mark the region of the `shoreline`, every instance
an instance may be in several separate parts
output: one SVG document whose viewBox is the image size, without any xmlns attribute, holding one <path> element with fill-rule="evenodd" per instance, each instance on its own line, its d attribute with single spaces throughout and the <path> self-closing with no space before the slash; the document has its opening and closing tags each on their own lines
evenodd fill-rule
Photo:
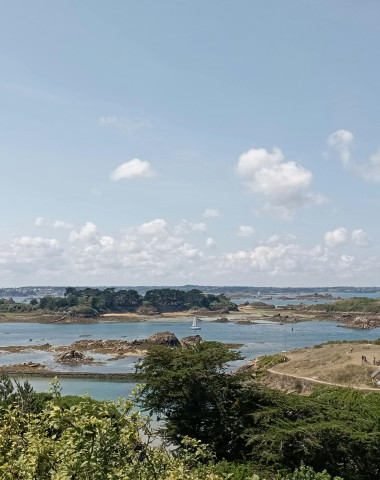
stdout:
<svg viewBox="0 0 380 480">
<path fill-rule="evenodd" d="M 80 373 L 78 372 L 71 372 L 43 371 L 4 370 L 0 367 L 0 373 L 4 373 L 10 376 L 21 377 L 48 378 L 52 379 L 56 377 L 58 378 L 88 379 L 101 380 L 133 382 L 135 383 L 137 382 L 137 378 L 136 374 L 132 373 L 109 373 L 87 372 Z"/>
<path fill-rule="evenodd" d="M 261 307 L 255 307 L 251 305 L 240 305 L 238 310 L 226 313 L 219 311 L 199 312 L 189 311 L 164 313 L 156 315 L 138 315 L 134 313 L 107 313 L 95 318 L 71 317 L 66 317 L 61 314 L 51 314 L 30 312 L 24 313 L 0 313 L 0 323 L 33 323 L 55 325 L 82 325 L 116 323 L 172 323 L 191 322 L 192 318 L 196 315 L 199 321 L 221 323 L 250 324 L 254 325 L 257 321 L 284 324 L 313 321 L 324 322 L 336 322 L 340 327 L 356 329 L 371 329 L 380 327 L 380 315 L 368 312 L 327 312 L 298 305 L 292 305 L 269 308 Z"/>
</svg>

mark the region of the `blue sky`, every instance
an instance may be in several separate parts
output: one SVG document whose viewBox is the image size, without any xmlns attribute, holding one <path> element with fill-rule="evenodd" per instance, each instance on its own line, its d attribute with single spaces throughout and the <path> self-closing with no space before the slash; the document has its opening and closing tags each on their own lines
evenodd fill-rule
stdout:
<svg viewBox="0 0 380 480">
<path fill-rule="evenodd" d="M 289 286 L 379 285 L 378 273 L 380 264 L 378 212 L 380 207 L 379 80 L 378 52 L 380 4 L 376 1 L 326 0 L 206 1 L 169 0 L 52 2 L 47 0 L 0 2 L 0 161 L 1 167 L 0 286 L 39 285 L 227 284 Z"/>
</svg>

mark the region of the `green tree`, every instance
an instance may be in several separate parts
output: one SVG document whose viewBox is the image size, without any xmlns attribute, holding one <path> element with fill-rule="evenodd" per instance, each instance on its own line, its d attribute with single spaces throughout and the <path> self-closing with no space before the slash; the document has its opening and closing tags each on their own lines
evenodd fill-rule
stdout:
<svg viewBox="0 0 380 480">
<path fill-rule="evenodd" d="M 167 310 L 181 310 L 185 309 L 185 292 L 180 290 L 164 288 L 165 289 L 158 289 L 150 290 L 145 293 L 144 300 L 150 302 L 157 310 L 161 312 Z"/>
<path fill-rule="evenodd" d="M 235 458 L 241 456 L 244 449 L 245 442 L 241 437 L 244 429 L 250 422 L 251 417 L 243 418 L 242 411 L 254 411 L 254 390 L 245 388 L 241 382 L 241 376 L 229 374 L 226 370 L 226 363 L 241 358 L 240 354 L 217 342 L 204 342 L 192 348 L 173 348 L 158 346 L 151 349 L 138 367 L 141 377 L 145 383 L 142 393 L 142 405 L 154 414 L 164 415 L 168 435 L 173 442 L 180 444 L 184 436 L 188 435 L 210 445 L 219 458 Z"/>
<path fill-rule="evenodd" d="M 119 290 L 113 294 L 112 303 L 113 301 L 113 310 L 125 312 L 126 311 L 135 311 L 141 303 L 142 298 L 136 290 Z"/>
<path fill-rule="evenodd" d="M 209 304 L 206 297 L 200 290 L 196 289 L 193 289 L 186 292 L 185 293 L 185 304 L 187 308 L 199 307 L 203 307 L 208 308 Z"/>
<path fill-rule="evenodd" d="M 72 287 L 67 287 L 64 294 L 64 297 L 69 297 L 67 296 L 73 295 L 78 296 L 79 294 L 78 290 Z"/>
<path fill-rule="evenodd" d="M 332 474 L 339 475 L 343 473 L 346 480 L 369 480 L 380 477 L 380 460 L 378 456 L 380 441 L 380 398 L 378 394 L 364 394 L 347 389 L 328 389 L 324 388 L 315 391 L 310 397 L 295 395 L 286 395 L 282 393 L 268 390 L 262 391 L 260 406 L 254 414 L 255 424 L 245 431 L 248 443 L 251 447 L 251 458 L 274 469 L 283 468 L 290 471 L 304 463 L 311 466 L 317 471 L 326 470 Z"/>
</svg>

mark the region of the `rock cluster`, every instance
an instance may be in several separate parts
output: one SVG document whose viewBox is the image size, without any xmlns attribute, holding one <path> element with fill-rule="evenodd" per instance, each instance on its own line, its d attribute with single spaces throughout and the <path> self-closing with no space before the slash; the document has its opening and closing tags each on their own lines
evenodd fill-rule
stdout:
<svg viewBox="0 0 380 480">
<path fill-rule="evenodd" d="M 55 361 L 65 363 L 71 363 L 75 364 L 82 363 L 88 363 L 93 361 L 94 360 L 92 357 L 88 357 L 86 356 L 82 353 L 73 349 L 71 350 L 63 353 L 57 356 L 56 355 Z"/>
<path fill-rule="evenodd" d="M 268 304 L 264 302 L 260 301 L 256 301 L 249 304 L 250 306 L 254 308 L 265 309 L 269 309 L 271 310 L 276 308 L 275 305 L 271 304 Z"/>
<path fill-rule="evenodd" d="M 25 362 L 18 365 L 28 367 L 35 368 L 45 368 L 45 365 L 42 365 L 42 364 L 30 361 L 29 362 Z"/>
<path fill-rule="evenodd" d="M 172 347 L 177 347 L 180 343 L 178 339 L 173 333 L 167 331 L 165 332 L 160 332 L 156 334 L 151 335 L 148 339 L 140 341 L 142 342 L 159 345 L 164 345 Z"/>
<path fill-rule="evenodd" d="M 351 320 L 346 323 L 346 328 L 365 329 L 372 329 L 376 328 L 380 326 L 380 318 L 378 317 L 374 317 L 356 316 Z M 347 322 L 347 317 L 346 320 Z"/>
<path fill-rule="evenodd" d="M 185 337 L 180 340 L 181 345 L 186 346 L 190 346 L 192 347 L 197 345 L 203 342 L 203 340 L 201 336 L 199 335 L 195 335 L 193 336 L 189 336 Z"/>
<path fill-rule="evenodd" d="M 165 331 L 167 332 L 160 332 L 152 335 L 148 338 L 134 340 L 130 342 L 123 340 L 93 340 L 87 339 L 79 340 L 73 343 L 69 348 L 79 353 L 82 351 L 90 351 L 98 353 L 108 353 L 115 354 L 119 356 L 130 355 L 146 350 L 151 345 L 162 345 L 172 347 L 177 347 L 181 345 L 195 345 L 204 340 L 198 335 L 186 337 L 180 341 L 178 339 L 172 332 Z"/>
<path fill-rule="evenodd" d="M 292 317 L 288 315 L 282 315 L 279 313 L 276 314 L 271 317 L 272 322 L 273 321 L 278 321 L 282 323 L 295 323 L 299 320 L 295 317 Z"/>
</svg>

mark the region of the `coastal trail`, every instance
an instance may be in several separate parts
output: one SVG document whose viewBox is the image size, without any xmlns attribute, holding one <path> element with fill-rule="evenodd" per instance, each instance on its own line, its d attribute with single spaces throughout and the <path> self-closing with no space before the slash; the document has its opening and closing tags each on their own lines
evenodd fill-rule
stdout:
<svg viewBox="0 0 380 480">
<path fill-rule="evenodd" d="M 344 384 L 319 380 L 314 378 L 301 376 L 294 374 L 276 371 L 274 368 L 270 368 L 266 371 L 272 374 L 284 377 L 288 377 L 293 378 L 297 380 L 301 380 L 317 384 L 329 386 L 346 388 L 350 388 L 362 391 L 374 391 L 380 394 L 380 388 L 359 386 L 355 386 Z"/>
</svg>

